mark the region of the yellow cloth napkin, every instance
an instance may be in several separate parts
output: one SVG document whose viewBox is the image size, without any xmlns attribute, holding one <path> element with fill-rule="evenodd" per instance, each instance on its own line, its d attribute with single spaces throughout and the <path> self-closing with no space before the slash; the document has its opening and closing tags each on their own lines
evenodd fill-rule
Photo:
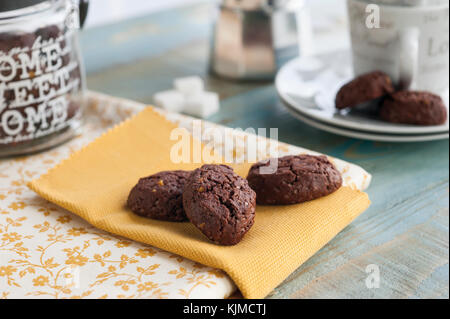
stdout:
<svg viewBox="0 0 450 319">
<path fill-rule="evenodd" d="M 175 126 L 149 107 L 136 116 L 114 128 L 60 164 L 38 179 L 30 182 L 29 187 L 44 198 L 59 205 L 80 216 L 96 227 L 134 240 L 152 245 L 209 266 L 224 270 L 233 280 L 246 298 L 263 298 L 291 273 L 322 247 L 369 206 L 370 202 L 365 193 L 345 187 L 326 197 L 299 205 L 271 207 L 257 206 L 255 224 L 240 243 L 235 246 L 219 246 L 208 241 L 205 236 L 190 223 L 174 223 L 151 220 L 137 216 L 127 209 L 125 205 L 128 193 L 139 177 L 146 176 L 162 170 L 179 169 L 192 169 L 202 164 L 175 164 L 170 161 L 170 149 L 177 141 L 170 140 L 171 133 Z M 250 164 L 234 165 L 237 173 L 245 178 Z"/>
</svg>

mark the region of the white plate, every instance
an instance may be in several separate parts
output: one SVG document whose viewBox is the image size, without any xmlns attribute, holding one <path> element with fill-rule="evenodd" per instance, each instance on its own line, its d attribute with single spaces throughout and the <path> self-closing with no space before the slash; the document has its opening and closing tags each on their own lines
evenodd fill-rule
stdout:
<svg viewBox="0 0 450 319">
<path fill-rule="evenodd" d="M 323 122 L 317 121 L 306 116 L 300 113 L 293 109 L 288 105 L 284 104 L 289 113 L 298 119 L 311 126 L 331 133 L 348 137 L 374 141 L 385 142 L 421 142 L 438 140 L 449 139 L 449 133 L 426 134 L 420 135 L 393 135 L 377 133 L 369 133 L 361 131 L 356 131 L 333 126 Z"/>
<path fill-rule="evenodd" d="M 282 100 L 300 113 L 312 119 L 344 128 L 353 129 L 369 132 L 401 134 L 424 134 L 449 133 L 449 120 L 445 125 L 435 126 L 417 126 L 388 123 L 378 120 L 376 116 L 356 110 L 338 112 L 335 107 L 335 96 L 340 87 L 352 78 L 351 57 L 348 50 L 311 57 L 301 57 L 293 60 L 284 65 L 278 73 L 275 82 L 278 93 Z M 443 97 L 448 109 L 449 97 L 448 92 Z"/>
</svg>

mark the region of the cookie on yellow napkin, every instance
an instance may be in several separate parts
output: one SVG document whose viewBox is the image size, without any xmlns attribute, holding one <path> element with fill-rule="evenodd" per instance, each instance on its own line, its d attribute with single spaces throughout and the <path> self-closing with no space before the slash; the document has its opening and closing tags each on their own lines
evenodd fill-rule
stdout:
<svg viewBox="0 0 450 319">
<path fill-rule="evenodd" d="M 240 243 L 234 246 L 219 246 L 209 241 L 191 223 L 173 223 L 146 219 L 135 215 L 125 206 L 129 191 L 139 178 L 164 170 L 179 169 L 194 169 L 202 164 L 175 164 L 169 159 L 172 146 L 178 142 L 170 139 L 176 126 L 149 107 L 136 116 L 114 128 L 51 170 L 45 175 L 30 183 L 29 187 L 44 198 L 80 216 L 98 228 L 175 253 L 205 265 L 224 270 L 236 284 L 245 298 L 260 298 L 264 297 L 367 208 L 370 204 L 367 194 L 344 186 L 331 195 L 306 203 L 288 206 L 257 206 L 255 224 Z M 236 172 L 244 178 L 247 174 L 250 164 L 233 165 Z M 192 140 L 192 146 L 199 142 Z"/>
</svg>

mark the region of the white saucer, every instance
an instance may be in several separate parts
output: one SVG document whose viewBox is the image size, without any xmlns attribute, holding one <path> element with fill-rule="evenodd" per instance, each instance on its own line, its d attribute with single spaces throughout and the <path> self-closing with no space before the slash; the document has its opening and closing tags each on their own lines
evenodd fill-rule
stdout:
<svg viewBox="0 0 450 319">
<path fill-rule="evenodd" d="M 306 116 L 295 110 L 285 103 L 284 105 L 291 115 L 311 126 L 331 133 L 348 137 L 374 141 L 385 142 L 421 142 L 438 140 L 449 139 L 449 133 L 420 134 L 418 135 L 393 134 L 371 133 L 363 131 L 352 130 L 334 126 L 326 123 L 315 120 Z"/>
<path fill-rule="evenodd" d="M 449 120 L 445 125 L 435 126 L 417 126 L 388 123 L 380 120 L 375 116 L 357 110 L 347 111 L 337 111 L 335 107 L 335 96 L 340 87 L 352 78 L 351 55 L 348 50 L 311 57 L 301 57 L 293 60 L 284 65 L 278 73 L 275 82 L 276 88 L 281 99 L 300 114 L 309 118 L 341 128 L 375 133 L 410 134 L 443 134 L 449 132 Z M 443 97 L 448 109 L 449 96 L 448 92 Z"/>
</svg>

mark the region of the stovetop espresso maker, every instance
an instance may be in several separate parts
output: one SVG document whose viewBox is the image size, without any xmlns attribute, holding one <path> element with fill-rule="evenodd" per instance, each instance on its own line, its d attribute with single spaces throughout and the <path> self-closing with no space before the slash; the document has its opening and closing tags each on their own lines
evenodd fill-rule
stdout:
<svg viewBox="0 0 450 319">
<path fill-rule="evenodd" d="M 212 40 L 210 59 L 210 71 L 214 74 L 227 78 L 239 80 L 267 80 L 272 79 L 281 65 L 288 60 L 299 55 L 299 49 L 302 32 L 302 14 L 304 6 L 304 0 L 222 0 L 218 9 L 217 19 Z"/>
</svg>

